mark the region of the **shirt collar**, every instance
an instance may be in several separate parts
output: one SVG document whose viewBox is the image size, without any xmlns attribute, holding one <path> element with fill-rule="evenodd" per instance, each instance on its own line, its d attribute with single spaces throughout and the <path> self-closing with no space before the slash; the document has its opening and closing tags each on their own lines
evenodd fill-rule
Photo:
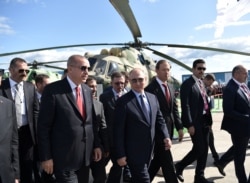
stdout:
<svg viewBox="0 0 250 183">
<path fill-rule="evenodd" d="M 70 86 L 73 91 L 74 91 L 77 86 L 68 76 L 66 77 Z M 81 85 L 78 86 L 81 88 Z"/>
<path fill-rule="evenodd" d="M 18 83 L 10 78 L 9 79 L 11 89 L 12 88 L 16 86 L 16 84 L 21 84 L 23 87 L 23 81 L 22 81 L 19 83 Z"/>
</svg>

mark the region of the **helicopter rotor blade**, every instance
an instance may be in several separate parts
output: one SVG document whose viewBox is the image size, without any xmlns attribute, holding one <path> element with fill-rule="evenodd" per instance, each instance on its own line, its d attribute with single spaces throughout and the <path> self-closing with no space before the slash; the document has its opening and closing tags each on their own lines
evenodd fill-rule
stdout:
<svg viewBox="0 0 250 183">
<path fill-rule="evenodd" d="M 40 65 L 51 64 L 56 63 L 67 62 L 67 60 L 51 61 L 43 62 L 39 62 L 35 60 L 36 61 L 34 61 L 30 63 L 28 63 L 28 66 L 38 65 L 36 66 Z"/>
<path fill-rule="evenodd" d="M 157 43 L 145 43 L 145 45 L 148 44 L 146 45 L 155 46 L 166 46 L 172 48 L 170 47 L 175 48 L 183 48 L 194 49 L 203 50 L 214 51 L 227 53 L 243 55 L 248 56 L 250 56 L 250 53 L 238 51 L 227 49 L 223 49 L 211 47 L 200 46 L 190 45 L 175 44 L 171 44 Z"/>
<path fill-rule="evenodd" d="M 0 54 L 0 57 L 5 56 L 13 55 L 18 54 L 34 52 L 48 50 L 59 49 L 75 47 L 79 47 L 92 46 L 103 46 L 108 45 L 106 46 L 118 45 L 116 46 L 130 45 L 126 43 L 91 43 L 89 44 L 82 44 L 70 45 L 58 46 L 50 47 L 35 49 L 19 51 L 14 52 L 4 53 Z"/>
<path fill-rule="evenodd" d="M 129 1 L 127 0 L 110 0 L 111 4 L 113 5 L 116 10 L 120 15 L 127 25 L 131 32 L 134 38 L 135 43 L 139 43 L 139 41 L 138 37 L 142 37 L 140 30 L 134 15 L 130 6 L 129 5 Z"/>
<path fill-rule="evenodd" d="M 191 68 L 183 63 L 174 58 L 169 56 L 169 55 L 164 54 L 160 52 L 148 47 L 144 47 L 144 48 L 149 50 L 153 52 L 153 54 L 157 55 L 171 61 L 180 66 L 190 71 L 192 71 L 192 68 Z"/>
<path fill-rule="evenodd" d="M 49 65 L 45 64 L 46 65 L 42 65 L 45 67 L 57 69 L 62 70 L 66 69 L 61 67 Z"/>
</svg>

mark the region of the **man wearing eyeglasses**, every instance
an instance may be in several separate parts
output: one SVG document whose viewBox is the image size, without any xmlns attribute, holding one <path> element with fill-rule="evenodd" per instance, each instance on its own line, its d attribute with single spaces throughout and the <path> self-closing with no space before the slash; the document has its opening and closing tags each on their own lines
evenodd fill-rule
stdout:
<svg viewBox="0 0 250 183">
<path fill-rule="evenodd" d="M 111 160 L 113 164 L 110 170 L 109 175 L 107 181 L 107 183 L 119 183 L 121 179 L 122 171 L 122 167 L 121 167 L 117 164 L 116 159 L 114 156 L 113 136 L 113 132 L 114 114 L 116 100 L 124 94 L 123 92 L 125 80 L 125 78 L 123 74 L 119 72 L 113 72 L 111 76 L 111 84 L 112 88 L 105 91 L 100 95 L 100 100 L 103 104 L 105 117 L 108 131 L 108 136 L 110 153 L 106 160 L 108 164 L 109 159 L 110 160 Z"/>
<path fill-rule="evenodd" d="M 41 98 L 41 104 L 38 122 L 38 149 L 42 167 L 45 172 L 49 174 L 54 173 L 57 182 L 64 183 L 89 183 L 89 167 L 91 160 L 98 161 L 101 159 L 101 150 L 97 140 L 98 139 L 96 125 L 93 125 L 95 119 L 95 115 L 93 105 L 92 93 L 89 87 L 85 83 L 88 76 L 88 72 L 90 65 L 88 60 L 84 57 L 80 55 L 73 55 L 68 58 L 67 65 L 67 76 L 63 79 L 46 85 Z"/>
<path fill-rule="evenodd" d="M 132 183 L 151 183 L 148 171 L 148 167 L 151 159 L 152 158 L 155 135 L 158 134 L 166 151 L 169 150 L 171 146 L 171 141 L 169 137 L 168 131 L 159 106 L 156 96 L 150 93 L 144 91 L 144 87 L 146 86 L 147 82 L 147 78 L 143 70 L 137 68 L 132 70 L 129 74 L 129 78 L 131 89 L 129 92 L 118 99 L 115 110 L 114 123 L 114 139 L 115 155 L 117 162 L 121 167 L 127 165 L 129 166 L 131 172 L 132 178 Z"/>
<path fill-rule="evenodd" d="M 3 96 L 12 100 L 15 102 L 16 110 L 16 115 L 17 119 L 19 140 L 20 174 L 20 178 L 21 182 L 30 183 L 32 182 L 33 166 L 33 162 L 34 146 L 37 142 L 35 129 L 36 129 L 38 114 L 39 106 L 38 101 L 36 95 L 36 90 L 33 84 L 25 81 L 29 72 L 27 62 L 23 59 L 18 57 L 11 60 L 9 68 L 10 73 L 10 77 L 2 81 L 1 89 Z"/>
<path fill-rule="evenodd" d="M 181 103 L 181 111 L 182 109 L 181 118 L 184 126 L 188 129 L 193 145 L 191 151 L 180 161 L 176 165 L 176 171 L 177 177 L 181 182 L 185 181 L 182 175 L 183 170 L 189 165 L 195 161 L 197 162 L 195 172 L 194 183 L 211 183 L 204 176 L 208 152 L 208 147 L 209 131 L 211 127 L 212 123 L 212 119 L 209 105 L 208 104 L 208 100 L 204 84 L 201 79 L 203 76 L 206 69 L 206 65 L 204 59 L 198 59 L 193 62 L 192 72 L 194 74 L 182 83 L 180 91 Z"/>
</svg>

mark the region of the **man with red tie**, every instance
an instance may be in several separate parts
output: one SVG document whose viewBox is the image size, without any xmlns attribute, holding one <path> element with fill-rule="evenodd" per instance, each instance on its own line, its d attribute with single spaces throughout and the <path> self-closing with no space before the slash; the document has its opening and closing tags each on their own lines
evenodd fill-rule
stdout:
<svg viewBox="0 0 250 183">
<path fill-rule="evenodd" d="M 169 62 L 165 60 L 159 60 L 156 65 L 155 69 L 157 74 L 156 78 L 145 88 L 145 91 L 155 94 L 159 102 L 160 108 L 166 123 L 171 140 L 173 137 L 174 126 L 177 130 L 179 135 L 179 141 L 181 141 L 183 137 L 183 127 L 180 118 L 178 110 L 177 102 L 175 96 L 175 92 L 173 86 L 167 82 L 170 78 L 170 74 L 171 66 Z M 165 182 L 174 183 L 178 183 L 178 181 L 175 172 L 172 155 L 170 149 L 165 151 L 162 141 L 158 139 L 156 133 L 156 141 L 154 149 L 154 157 L 150 164 L 149 171 L 151 181 L 153 180 L 157 172 L 161 166 L 164 176 Z"/>
<path fill-rule="evenodd" d="M 41 100 L 41 106 L 38 123 L 38 142 L 39 154 L 43 169 L 50 174 L 54 173 L 56 177 L 57 182 L 64 183 L 88 183 L 89 179 L 89 166 L 92 159 L 93 145 L 94 147 L 94 160 L 97 161 L 101 159 L 101 149 L 95 138 L 97 138 L 97 129 L 93 128 L 93 120 L 95 120 L 95 116 L 93 110 L 92 92 L 88 86 L 84 84 L 88 76 L 88 71 L 90 67 L 89 62 L 86 58 L 80 55 L 71 55 L 67 62 L 67 68 L 68 72 L 66 77 L 59 81 L 51 83 L 45 87 Z"/>
</svg>

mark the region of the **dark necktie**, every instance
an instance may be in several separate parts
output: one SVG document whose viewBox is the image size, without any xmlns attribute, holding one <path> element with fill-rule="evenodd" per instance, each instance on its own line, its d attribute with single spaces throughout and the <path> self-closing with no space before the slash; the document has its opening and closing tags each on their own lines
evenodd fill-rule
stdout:
<svg viewBox="0 0 250 183">
<path fill-rule="evenodd" d="M 76 101 L 79 111 L 84 119 L 85 119 L 85 112 L 84 107 L 83 100 L 80 93 L 80 87 L 78 86 L 74 89 L 76 89 Z"/>
<path fill-rule="evenodd" d="M 170 94 L 169 90 L 166 84 L 162 84 L 163 88 L 164 86 L 165 91 L 165 95 L 167 103 L 170 104 L 170 99 L 171 101 Z"/>
<path fill-rule="evenodd" d="M 209 108 L 208 105 L 207 100 L 206 96 L 207 97 L 206 91 L 203 83 L 200 79 L 198 81 L 200 90 L 204 103 L 204 110 L 207 112 Z"/>
<path fill-rule="evenodd" d="M 146 117 L 147 122 L 150 123 L 150 115 L 149 106 L 147 107 L 149 108 L 147 108 L 143 98 L 145 97 L 142 95 L 140 95 L 141 107 L 145 117 Z"/>
<path fill-rule="evenodd" d="M 15 87 L 15 98 L 14 98 L 16 110 L 16 115 L 18 128 L 21 127 L 22 123 L 22 97 L 21 86 L 22 88 L 21 84 L 16 84 Z"/>
</svg>

